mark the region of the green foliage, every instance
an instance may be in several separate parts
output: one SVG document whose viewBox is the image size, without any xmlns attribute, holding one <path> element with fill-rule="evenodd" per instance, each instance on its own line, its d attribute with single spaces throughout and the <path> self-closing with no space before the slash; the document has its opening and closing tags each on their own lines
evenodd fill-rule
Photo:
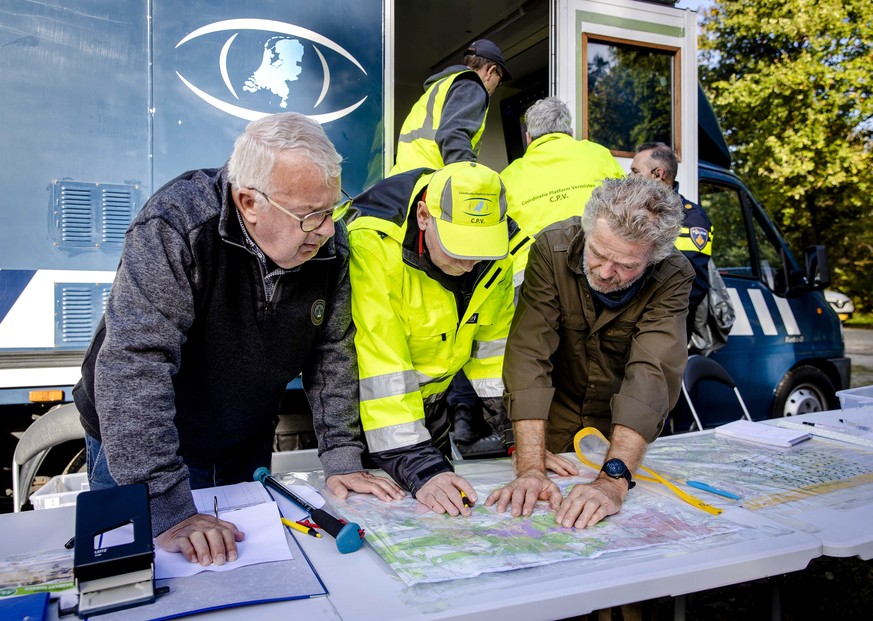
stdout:
<svg viewBox="0 0 873 621">
<path fill-rule="evenodd" d="M 844 322 L 844 326 L 858 328 L 873 329 L 873 314 L 861 313 L 855 313 L 852 318 Z"/>
<path fill-rule="evenodd" d="M 672 96 L 672 55 L 659 50 L 642 50 L 638 47 L 593 43 L 589 45 L 588 79 L 589 115 L 589 138 L 597 143 L 619 151 L 632 152 L 641 143 L 654 140 L 673 145 L 671 132 Z"/>
<path fill-rule="evenodd" d="M 827 244 L 835 288 L 848 293 L 861 308 L 873 309 L 873 148 L 873 2 L 866 0 L 718 0 L 704 17 L 700 45 L 702 61 L 701 78 L 732 148 L 735 168 L 779 223 L 796 253 L 807 244 Z"/>
</svg>

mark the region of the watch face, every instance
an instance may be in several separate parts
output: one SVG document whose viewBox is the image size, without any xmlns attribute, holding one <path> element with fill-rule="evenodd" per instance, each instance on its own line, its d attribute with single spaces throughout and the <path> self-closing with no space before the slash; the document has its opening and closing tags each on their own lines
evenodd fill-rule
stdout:
<svg viewBox="0 0 873 621">
<path fill-rule="evenodd" d="M 606 473 L 608 475 L 615 478 L 624 476 L 627 469 L 624 463 L 618 459 L 610 459 L 604 464 L 603 469 Z"/>
</svg>

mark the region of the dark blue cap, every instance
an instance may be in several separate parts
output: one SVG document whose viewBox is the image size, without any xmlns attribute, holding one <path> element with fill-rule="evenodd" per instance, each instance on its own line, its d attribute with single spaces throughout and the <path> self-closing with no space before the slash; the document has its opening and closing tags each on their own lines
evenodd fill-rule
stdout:
<svg viewBox="0 0 873 621">
<path fill-rule="evenodd" d="M 494 43 L 487 39 L 481 39 L 472 43 L 465 52 L 465 55 L 475 55 L 493 61 L 501 68 L 502 72 L 503 80 L 511 80 L 511 75 L 506 65 L 500 48 Z"/>
</svg>

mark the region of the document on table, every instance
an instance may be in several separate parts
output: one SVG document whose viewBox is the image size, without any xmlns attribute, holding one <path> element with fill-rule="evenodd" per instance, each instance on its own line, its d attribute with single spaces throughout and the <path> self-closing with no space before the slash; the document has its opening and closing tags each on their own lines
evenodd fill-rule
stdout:
<svg viewBox="0 0 873 621">
<path fill-rule="evenodd" d="M 218 509 L 220 513 L 225 511 L 239 509 L 273 501 L 266 489 L 260 482 L 251 481 L 232 485 L 192 490 L 192 495 L 198 512 L 202 513 L 213 514 L 216 498 L 218 502 Z"/>
<path fill-rule="evenodd" d="M 155 547 L 155 579 L 190 576 L 204 571 L 223 572 L 254 564 L 293 559 L 287 543 L 278 508 L 266 492 L 262 484 L 254 481 L 235 485 L 193 490 L 195 505 L 200 513 L 213 514 L 216 497 L 218 501 L 219 518 L 234 523 L 246 536 L 242 542 L 237 542 L 239 557 L 237 561 L 204 567 L 196 563 L 189 563 L 182 554 L 167 552 Z"/>
<path fill-rule="evenodd" d="M 195 490 L 192 494 L 198 511 L 213 515 L 217 498 L 220 519 L 232 522 L 246 534 L 245 541 L 238 542 L 239 560 L 220 566 L 212 565 L 205 567 L 186 561 L 183 555 L 156 549 L 155 576 L 159 581 L 158 586 L 169 586 L 169 592 L 148 605 L 100 615 L 100 621 L 152 621 L 229 607 L 292 599 L 304 599 L 327 594 L 326 588 L 294 538 L 287 538 L 276 505 L 260 482 L 248 482 L 235 485 Z M 304 606 L 301 611 L 313 610 Z"/>
<path fill-rule="evenodd" d="M 741 419 L 715 428 L 715 434 L 768 445 L 780 447 L 790 447 L 811 438 L 809 431 L 787 429 Z"/>
</svg>

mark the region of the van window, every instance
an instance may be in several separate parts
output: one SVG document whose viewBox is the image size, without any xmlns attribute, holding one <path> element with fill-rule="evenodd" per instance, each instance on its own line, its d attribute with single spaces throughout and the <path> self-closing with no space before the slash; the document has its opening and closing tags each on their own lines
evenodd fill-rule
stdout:
<svg viewBox="0 0 873 621">
<path fill-rule="evenodd" d="M 719 185 L 701 182 L 698 187 L 700 204 L 711 220 L 713 227 L 712 260 L 723 275 L 750 278 L 756 277 L 752 265 L 742 205 L 737 189 Z"/>
<path fill-rule="evenodd" d="M 589 139 L 610 149 L 615 156 L 631 158 L 637 145 L 650 141 L 661 141 L 673 147 L 681 157 L 677 133 L 679 113 L 678 100 L 674 95 L 678 90 L 678 48 L 625 41 L 608 37 L 592 37 L 583 33 L 583 64 L 587 68 L 582 77 L 582 138 Z"/>
<path fill-rule="evenodd" d="M 783 295 L 786 290 L 784 260 L 779 243 L 772 239 L 771 230 L 761 213 L 747 196 L 745 202 L 751 206 L 752 243 L 750 244 L 744 216 L 745 211 L 742 191 L 738 188 L 703 182 L 699 186 L 700 204 L 709 216 L 713 225 L 713 261 L 723 275 L 745 278 L 759 279 L 774 293 Z"/>
<path fill-rule="evenodd" d="M 758 251 L 760 266 L 761 279 L 770 290 L 779 295 L 784 295 L 786 291 L 785 273 L 783 256 L 778 246 L 772 243 L 767 233 L 769 229 L 762 221 L 762 214 L 756 209 L 752 209 L 753 233 L 755 237 L 755 244 Z"/>
</svg>

